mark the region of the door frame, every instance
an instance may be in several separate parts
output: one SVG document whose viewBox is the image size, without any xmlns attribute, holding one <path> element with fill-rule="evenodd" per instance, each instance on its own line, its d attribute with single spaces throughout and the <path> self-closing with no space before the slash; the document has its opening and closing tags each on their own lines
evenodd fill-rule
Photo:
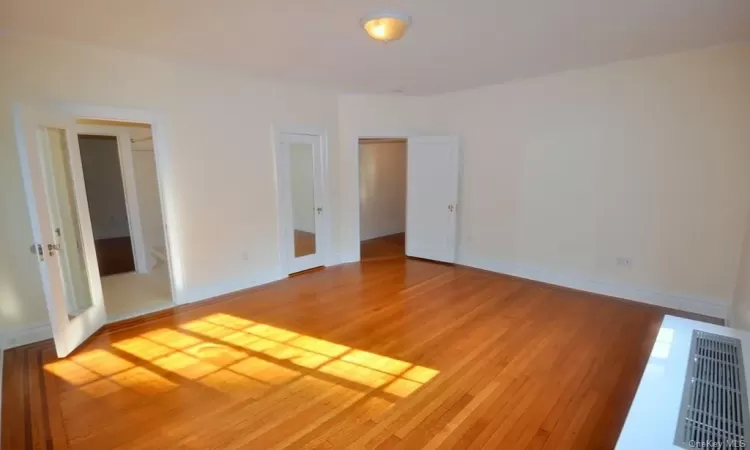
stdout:
<svg viewBox="0 0 750 450">
<path fill-rule="evenodd" d="M 408 156 L 408 145 L 409 137 L 414 134 L 400 132 L 377 132 L 373 133 L 361 133 L 357 134 L 352 145 L 355 164 L 355 178 L 356 182 L 354 191 L 356 200 L 356 211 L 355 226 L 357 241 L 356 250 L 352 253 L 354 258 L 351 262 L 361 261 L 361 212 L 360 189 L 361 180 L 360 179 L 360 149 L 359 144 L 361 139 L 393 139 L 406 140 L 406 151 Z M 407 189 L 408 187 L 408 172 L 407 174 Z M 404 237 L 408 240 L 408 235 Z M 408 205 L 407 210 L 406 214 L 408 214 Z"/>
<path fill-rule="evenodd" d="M 281 193 L 286 187 L 290 181 L 281 169 L 279 153 L 282 149 L 282 134 L 294 134 L 312 136 L 318 138 L 321 154 L 321 175 L 322 197 L 321 202 L 324 206 L 321 216 L 322 226 L 320 232 L 322 244 L 321 249 L 324 267 L 336 264 L 332 259 L 331 238 L 331 212 L 332 204 L 330 200 L 330 163 L 328 153 L 328 139 L 326 129 L 322 127 L 279 124 L 273 126 L 271 131 L 276 184 L 277 228 L 280 264 L 283 276 L 289 276 L 291 268 L 286 256 L 293 250 L 294 243 L 286 242 L 284 231 L 292 219 L 286 212 Z"/>
<path fill-rule="evenodd" d="M 85 125 L 77 124 L 76 133 L 80 138 L 80 134 L 115 137 L 117 141 L 118 158 L 120 167 L 127 216 L 136 273 L 149 273 L 148 254 L 145 245 L 143 229 L 141 219 L 140 208 L 138 204 L 137 189 L 133 159 L 130 132 L 126 127 L 95 125 Z"/>
<path fill-rule="evenodd" d="M 179 247 L 179 227 L 177 221 L 176 197 L 171 175 L 172 169 L 171 156 L 165 117 L 158 111 L 92 105 L 75 103 L 56 103 L 47 107 L 58 109 L 79 119 L 87 119 L 104 120 L 118 122 L 150 123 L 153 142 L 153 149 L 155 158 L 157 179 L 165 239 L 166 255 L 170 284 L 172 304 L 180 304 L 189 303 L 184 297 L 184 275 L 183 264 Z M 77 125 L 76 131 L 83 125 Z"/>
</svg>

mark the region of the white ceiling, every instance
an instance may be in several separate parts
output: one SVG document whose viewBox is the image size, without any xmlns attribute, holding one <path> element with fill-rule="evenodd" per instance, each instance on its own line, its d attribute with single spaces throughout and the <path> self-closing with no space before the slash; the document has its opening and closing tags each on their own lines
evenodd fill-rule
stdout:
<svg viewBox="0 0 750 450">
<path fill-rule="evenodd" d="M 343 92 L 392 92 L 399 89 L 410 95 L 445 92 L 619 60 L 648 56 L 741 40 L 750 40 L 750 0 L 297 0 L 2 0 L 0 7 L 0 27 L 34 35 L 90 42 L 174 59 L 243 70 L 251 74 L 324 85 Z M 384 44 L 369 39 L 359 26 L 360 16 L 382 8 L 394 8 L 413 16 L 413 24 L 403 41 Z"/>
</svg>

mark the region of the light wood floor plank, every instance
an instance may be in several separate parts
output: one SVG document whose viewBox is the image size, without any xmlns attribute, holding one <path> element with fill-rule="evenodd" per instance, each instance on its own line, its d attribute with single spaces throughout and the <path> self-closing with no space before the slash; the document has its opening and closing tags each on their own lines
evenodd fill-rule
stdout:
<svg viewBox="0 0 750 450">
<path fill-rule="evenodd" d="M 6 351 L 4 360 L 2 441 L 4 450 L 35 448 L 83 450 L 116 449 L 227 449 L 452 448 L 607 449 L 614 445 L 666 309 L 579 292 L 464 267 L 391 257 L 316 271 L 235 294 L 107 326 L 70 357 L 57 360 L 51 341 Z"/>
</svg>

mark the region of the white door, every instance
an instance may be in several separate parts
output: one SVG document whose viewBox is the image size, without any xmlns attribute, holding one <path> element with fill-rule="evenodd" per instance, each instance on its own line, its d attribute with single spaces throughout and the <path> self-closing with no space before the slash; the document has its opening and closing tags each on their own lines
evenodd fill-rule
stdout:
<svg viewBox="0 0 750 450">
<path fill-rule="evenodd" d="M 27 201 L 30 212 L 34 241 L 30 249 L 38 260 L 52 330 L 58 356 L 66 356 L 107 322 L 85 189 L 74 117 L 54 109 L 17 105 L 14 110 L 16 135 L 21 161 Z"/>
<path fill-rule="evenodd" d="M 294 273 L 325 265 L 326 238 L 326 229 L 325 218 L 328 212 L 323 203 L 323 159 L 320 136 L 288 133 L 281 133 L 277 158 L 280 185 L 281 231 L 284 242 L 282 248 L 284 263 L 288 273 Z"/>
<path fill-rule="evenodd" d="M 456 257 L 456 213 L 458 194 L 459 156 L 458 137 L 410 137 L 408 141 L 407 154 L 407 213 L 406 236 L 406 255 L 415 257 L 445 262 L 454 262 Z"/>
</svg>

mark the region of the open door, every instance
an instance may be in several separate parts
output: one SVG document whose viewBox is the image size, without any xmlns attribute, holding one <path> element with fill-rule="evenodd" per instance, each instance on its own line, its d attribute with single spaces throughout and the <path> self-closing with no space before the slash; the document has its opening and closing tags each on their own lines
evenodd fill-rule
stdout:
<svg viewBox="0 0 750 450">
<path fill-rule="evenodd" d="M 456 211 L 458 195 L 459 155 L 458 138 L 453 136 L 447 137 L 409 137 L 407 149 L 407 187 L 406 254 L 410 256 L 444 262 L 456 262 Z"/>
<path fill-rule="evenodd" d="M 30 249 L 38 260 L 52 330 L 58 356 L 64 357 L 105 324 L 106 320 L 101 283 L 97 263 L 76 131 L 75 118 L 59 110 L 17 104 L 14 110 L 15 129 L 34 240 L 30 245 Z"/>
</svg>

